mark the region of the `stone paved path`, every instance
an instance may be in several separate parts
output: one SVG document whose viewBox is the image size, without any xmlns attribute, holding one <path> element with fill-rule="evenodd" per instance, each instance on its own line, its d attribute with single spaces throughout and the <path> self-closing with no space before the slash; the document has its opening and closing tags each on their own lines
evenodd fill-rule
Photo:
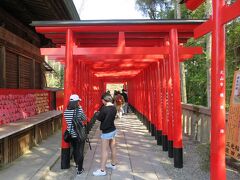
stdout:
<svg viewBox="0 0 240 180">
<path fill-rule="evenodd" d="M 99 122 L 96 122 L 90 133 L 92 148 L 91 152 L 86 144 L 86 153 L 84 163 L 85 172 L 80 176 L 76 176 L 76 170 L 72 161 L 71 168 L 63 171 L 60 167 L 60 132 L 50 137 L 37 147 L 33 148 L 30 152 L 21 157 L 13 163 L 7 168 L 0 171 L 0 180 L 6 180 L 10 179 L 15 180 L 39 179 L 54 180 L 95 180 L 93 179 L 106 180 L 164 180 L 168 179 L 179 180 L 205 180 L 209 179 L 209 172 L 205 172 L 200 169 L 199 163 L 201 160 L 197 152 L 197 144 L 184 137 L 184 166 L 181 170 L 173 167 L 173 159 L 168 158 L 168 153 L 162 151 L 162 146 L 158 146 L 155 139 L 148 132 L 145 127 L 137 118 L 134 114 L 129 114 L 121 119 L 117 119 L 116 123 L 118 131 L 117 139 L 117 160 L 118 158 L 117 170 L 108 170 L 107 176 L 101 177 L 94 177 L 91 173 L 100 166 L 100 138 Z M 230 180 L 240 179 L 240 174 L 234 170 L 228 167 L 227 170 L 227 179 Z"/>
</svg>

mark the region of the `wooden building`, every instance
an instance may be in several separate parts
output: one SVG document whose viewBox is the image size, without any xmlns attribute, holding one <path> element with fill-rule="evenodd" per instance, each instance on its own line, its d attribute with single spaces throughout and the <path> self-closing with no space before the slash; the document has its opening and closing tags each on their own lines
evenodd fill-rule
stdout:
<svg viewBox="0 0 240 180">
<path fill-rule="evenodd" d="M 44 86 L 44 71 L 51 71 L 51 67 L 44 61 L 44 57 L 40 55 L 40 47 L 52 47 L 53 45 L 50 40 L 37 33 L 33 27 L 28 24 L 35 20 L 80 20 L 72 0 L 1 0 L 0 3 L 0 128 L 0 168 L 10 163 L 30 149 L 35 145 L 41 143 L 42 140 L 45 139 L 61 128 L 62 111 L 53 110 L 57 108 L 51 104 L 57 102 L 53 97 L 53 91 L 43 90 Z M 57 97 L 62 98 L 59 94 Z"/>
<path fill-rule="evenodd" d="M 79 20 L 79 17 L 72 0 L 33 0 L 35 1 L 27 0 L 1 0 L 0 3 L 0 88 L 23 89 L 43 89 L 45 82 L 44 71 L 51 71 L 51 67 L 45 62 L 43 56 L 40 55 L 39 47 L 51 47 L 52 45 L 51 41 L 45 38 L 41 35 L 35 32 L 34 28 L 28 25 L 33 21 L 38 20 Z"/>
</svg>

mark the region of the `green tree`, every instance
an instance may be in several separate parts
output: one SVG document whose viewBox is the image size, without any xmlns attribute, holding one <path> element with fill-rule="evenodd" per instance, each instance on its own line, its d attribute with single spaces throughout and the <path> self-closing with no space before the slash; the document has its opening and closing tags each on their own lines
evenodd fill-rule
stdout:
<svg viewBox="0 0 240 180">
<path fill-rule="evenodd" d="M 240 18 L 238 18 L 233 21 L 227 24 L 226 27 L 226 83 L 226 108 L 228 111 L 229 107 L 231 94 L 234 71 L 240 69 Z M 197 86 L 197 84 L 204 84 L 203 80 L 207 82 L 208 77 L 204 80 L 206 77 L 204 71 L 201 71 L 202 68 L 208 69 L 208 64 L 207 66 L 203 63 L 198 63 L 197 67 L 196 72 L 199 76 L 197 78 L 200 80 L 196 80 L 196 75 L 192 73 L 187 73 L 187 94 L 189 99 L 188 103 L 197 104 L 206 106 L 207 100 L 203 99 L 208 97 L 206 95 L 205 89 L 201 88 L 197 93 L 196 89 L 192 83 L 195 82 Z M 200 8 L 195 11 L 191 12 L 182 7 L 183 17 L 188 18 L 192 18 L 197 19 L 201 18 L 206 18 L 203 12 L 209 9 L 208 4 L 203 4 Z M 205 61 L 204 59 L 208 59 L 206 52 L 206 40 L 208 37 L 208 35 L 196 41 L 190 40 L 187 44 L 192 46 L 201 45 L 204 49 L 204 54 L 201 56 L 194 57 L 192 61 Z M 191 62 L 189 60 L 188 65 L 187 71 L 191 72 L 194 68 L 195 64 L 191 66 Z M 200 90 L 202 95 L 202 100 L 198 96 Z M 211 59 L 210 62 L 206 61 L 207 63 L 211 63 Z M 194 98 L 191 96 L 196 96 Z"/>
<path fill-rule="evenodd" d="M 64 73 L 64 69 L 62 65 L 61 64 L 54 61 L 47 61 L 50 66 L 52 67 L 54 71 L 50 72 L 46 72 L 46 75 L 47 87 L 59 88 L 63 88 Z"/>
<path fill-rule="evenodd" d="M 207 105 L 207 93 L 205 88 L 207 83 L 206 71 L 206 57 L 205 53 L 202 55 L 196 56 L 192 59 L 184 63 L 185 67 L 186 76 L 186 80 L 187 102 L 189 103 L 201 105 Z M 165 0 L 136 0 L 136 4 L 139 10 L 143 12 L 143 14 L 151 19 L 173 18 L 176 17 L 178 18 L 177 13 L 174 9 L 174 7 L 177 7 L 176 2 L 174 5 L 173 1 Z M 204 3 L 198 10 L 192 12 L 186 9 L 185 5 L 181 5 L 181 19 L 204 19 L 206 16 L 205 10 L 206 6 Z M 198 46 L 200 45 L 205 47 L 205 42 L 204 38 L 200 40 L 196 40 L 190 39 L 186 46 Z M 175 16 L 174 12 L 177 14 Z"/>
<path fill-rule="evenodd" d="M 204 53 L 200 55 L 195 56 L 191 59 L 185 62 L 186 79 L 187 93 L 187 102 L 191 104 L 201 105 L 203 106 L 207 106 L 207 73 L 206 73 L 208 68 L 206 60 L 206 55 L 205 50 Z M 190 39 L 186 45 L 187 46 L 200 46 L 204 49 L 206 48 L 206 37 L 203 37 L 197 40 L 197 41 L 193 39 Z"/>
<path fill-rule="evenodd" d="M 187 46 L 199 46 L 203 47 L 204 53 L 201 55 L 195 56 L 191 59 L 185 62 L 186 75 L 187 97 L 187 102 L 191 104 L 201 105 L 204 106 L 208 106 L 207 89 L 207 74 L 208 68 L 206 52 L 206 47 L 207 37 L 205 36 L 201 38 L 196 40 L 192 38 L 190 39 L 186 45 Z M 206 19 L 207 14 L 206 11 L 207 5 L 205 2 L 204 4 L 200 6 L 197 10 L 193 11 L 190 11 L 186 9 L 185 5 L 181 6 L 182 19 Z"/>
<path fill-rule="evenodd" d="M 234 71 L 240 69 L 240 20 L 239 18 L 229 23 L 226 27 L 226 71 L 226 104 L 227 110 L 229 107 L 231 94 Z"/>
<path fill-rule="evenodd" d="M 181 18 L 184 19 L 206 19 L 207 17 L 206 10 L 208 7 L 206 3 L 203 3 L 199 8 L 194 11 L 191 11 L 187 9 L 185 5 L 181 5 Z"/>
<path fill-rule="evenodd" d="M 170 18 L 174 18 L 174 5 L 171 0 L 136 0 L 136 5 L 137 9 L 143 13 L 143 15 L 148 17 L 151 19 L 159 19 Z"/>
<path fill-rule="evenodd" d="M 209 64 L 211 64 L 210 56 L 208 54 L 210 53 L 209 48 L 211 48 L 211 41 L 208 40 L 212 38 L 208 35 L 196 40 L 192 39 L 191 38 L 185 46 L 202 46 L 205 52 L 201 55 L 196 56 L 190 60 L 184 62 L 186 75 L 187 97 L 187 102 L 192 104 L 196 104 L 205 106 L 209 106 L 208 101 L 207 89 L 209 89 L 208 79 L 211 79 L 208 73 Z M 226 106 L 228 110 L 230 101 L 231 91 L 234 71 L 240 68 L 240 20 L 239 18 L 226 25 L 226 65 Z M 174 10 L 174 6 L 173 1 L 167 0 L 137 0 L 136 3 L 137 8 L 146 16 L 152 19 L 174 18 Z M 207 3 L 203 3 L 197 10 L 193 11 L 189 11 L 185 6 L 186 5 L 181 5 L 181 19 L 208 19 L 210 13 L 211 5 L 211 0 L 208 0 Z M 234 2 L 234 0 L 227 0 L 228 4 Z"/>
</svg>

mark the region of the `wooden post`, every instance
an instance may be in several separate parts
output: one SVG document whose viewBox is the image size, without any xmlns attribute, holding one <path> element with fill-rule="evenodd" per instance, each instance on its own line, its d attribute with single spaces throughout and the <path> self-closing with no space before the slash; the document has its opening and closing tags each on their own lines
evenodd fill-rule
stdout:
<svg viewBox="0 0 240 180">
<path fill-rule="evenodd" d="M 6 137 L 4 139 L 4 164 L 8 164 L 9 159 L 8 156 L 9 151 L 8 144 L 8 139 L 10 138 Z"/>
<path fill-rule="evenodd" d="M 31 85 L 32 89 L 35 89 L 35 59 L 32 59 L 32 72 Z"/>
<path fill-rule="evenodd" d="M 172 82 L 172 68 L 171 59 L 171 55 L 170 57 L 167 64 L 167 69 L 166 73 L 167 77 L 167 83 L 168 101 L 168 133 L 168 157 L 173 158 L 173 98 L 172 91 L 173 93 Z"/>
<path fill-rule="evenodd" d="M 180 94 L 181 96 L 180 83 L 179 60 L 178 43 L 178 33 L 176 29 L 171 29 L 170 32 L 170 60 L 172 69 L 172 73 L 171 74 L 173 78 L 173 111 L 174 113 L 173 118 L 174 120 L 173 125 L 174 123 L 173 130 L 173 141 L 174 161 L 174 167 L 178 168 L 182 168 L 183 166 L 183 158 L 182 137 L 182 125 L 181 114 L 182 116 L 181 109 L 181 99 Z"/>
<path fill-rule="evenodd" d="M 20 57 L 21 56 L 17 55 L 17 86 L 20 90 L 21 86 L 21 74 L 20 61 Z"/>
<path fill-rule="evenodd" d="M 163 130 L 162 133 L 162 145 L 163 151 L 168 151 L 168 139 L 167 122 L 167 117 L 166 100 L 166 73 L 165 75 L 166 71 L 166 60 L 164 59 L 161 64 L 161 80 L 162 84 L 161 82 L 162 96 L 162 114 L 163 112 L 162 117 L 163 117 L 162 120 L 163 120 L 162 125 Z"/>
<path fill-rule="evenodd" d="M 68 29 L 66 35 L 66 57 L 65 62 L 66 60 L 65 67 L 65 72 L 64 91 L 64 109 L 66 109 L 69 99 L 70 96 L 73 91 L 73 84 L 74 86 L 73 79 L 73 72 L 74 68 L 73 61 L 73 33 L 71 29 Z M 63 135 L 62 137 L 62 143 L 61 162 L 61 169 L 66 169 L 70 168 L 70 148 L 69 143 L 66 143 L 63 139 Z M 62 134 L 64 134 L 65 130 L 66 130 L 67 126 L 65 119 L 63 117 L 62 124 Z"/>
<path fill-rule="evenodd" d="M 157 105 L 157 135 L 158 133 L 157 143 L 158 145 L 162 145 L 162 128 L 163 130 L 162 125 L 162 102 L 161 91 L 161 87 L 159 86 L 161 86 L 160 82 L 161 84 L 160 71 L 160 62 L 157 62 L 156 68 L 157 66 L 156 79 L 156 89 Z"/>
<path fill-rule="evenodd" d="M 0 46 L 0 88 L 6 88 L 6 51 L 5 46 Z"/>
<path fill-rule="evenodd" d="M 219 179 L 224 180 L 226 179 L 225 151 L 226 146 L 225 145 L 225 102 L 225 29 L 224 25 L 220 23 L 222 17 L 223 9 L 225 2 L 224 0 L 214 0 L 213 3 L 213 20 L 214 18 L 212 37 L 212 51 L 211 74 L 211 80 L 212 84 L 211 89 L 211 141 L 210 160 L 211 165 L 210 169 L 211 175 L 211 179 L 215 180 Z"/>
</svg>

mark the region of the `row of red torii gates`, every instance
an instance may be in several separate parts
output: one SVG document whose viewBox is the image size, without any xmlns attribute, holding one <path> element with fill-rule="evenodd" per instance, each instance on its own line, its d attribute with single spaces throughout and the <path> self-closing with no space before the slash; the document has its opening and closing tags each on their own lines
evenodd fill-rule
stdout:
<svg viewBox="0 0 240 180">
<path fill-rule="evenodd" d="M 183 44 L 191 37 L 198 38 L 210 32 L 212 33 L 212 52 L 211 75 L 211 152 L 211 179 L 226 179 L 225 158 L 225 40 L 225 34 L 224 25 L 228 22 L 240 15 L 240 0 L 231 5 L 225 5 L 225 0 L 213 0 L 213 13 L 208 21 L 194 20 L 122 20 L 96 21 L 80 21 L 76 22 L 68 21 L 51 22 L 47 21 L 43 22 L 38 21 L 31 23 L 36 27 L 36 31 L 45 35 L 45 37 L 49 38 L 56 44 L 56 48 L 41 48 L 41 53 L 64 64 L 65 64 L 65 74 L 64 91 L 65 97 L 64 104 L 66 108 L 69 97 L 72 93 L 78 93 L 82 99 L 82 104 L 87 116 L 90 120 L 94 113 L 99 107 L 101 94 L 104 92 L 106 83 L 127 83 L 129 96 L 129 103 L 141 114 L 147 119 L 151 128 L 157 135 L 158 144 L 162 145 L 164 151 L 169 151 L 169 157 L 174 157 L 174 166 L 178 168 L 183 168 L 183 155 L 182 132 L 179 63 L 192 57 L 196 54 L 202 54 L 202 47 L 183 47 Z M 63 169 L 69 167 L 69 145 L 62 140 L 62 149 L 61 166 Z M 196 9 L 205 0 L 183 0 L 187 7 L 192 10 Z M 66 129 L 66 124 L 63 120 L 62 132 Z"/>
</svg>

